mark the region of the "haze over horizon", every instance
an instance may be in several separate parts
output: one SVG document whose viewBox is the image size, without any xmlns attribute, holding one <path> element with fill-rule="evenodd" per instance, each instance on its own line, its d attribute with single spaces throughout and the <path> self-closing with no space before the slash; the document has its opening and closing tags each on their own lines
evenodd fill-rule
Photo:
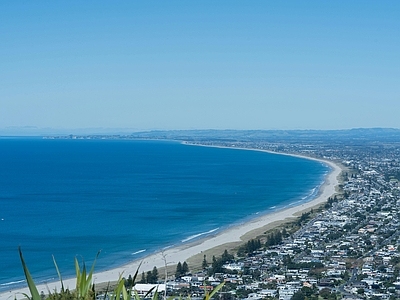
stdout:
<svg viewBox="0 0 400 300">
<path fill-rule="evenodd" d="M 0 75 L 0 134 L 15 132 L 57 131 L 102 129 L 106 132 L 123 130 L 242 129 L 246 130 L 295 129 L 318 129 L 327 130 L 361 128 L 400 128 L 399 108 L 400 80 L 400 3 L 396 1 L 357 1 L 347 2 L 293 1 L 279 2 L 265 1 L 139 2 L 71 1 L 67 3 L 21 1 L 0 3 L 1 46 Z"/>
</svg>

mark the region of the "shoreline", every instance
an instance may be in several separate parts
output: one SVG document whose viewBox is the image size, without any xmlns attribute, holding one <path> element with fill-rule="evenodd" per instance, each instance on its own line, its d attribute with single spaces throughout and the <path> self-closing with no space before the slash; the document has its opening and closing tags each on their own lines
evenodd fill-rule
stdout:
<svg viewBox="0 0 400 300">
<path fill-rule="evenodd" d="M 188 261 L 193 261 L 196 256 L 203 258 L 203 255 L 211 252 L 216 249 L 223 248 L 218 255 L 222 254 L 223 249 L 227 248 L 231 249 L 235 246 L 239 245 L 256 236 L 261 234 L 267 230 L 297 217 L 304 211 L 318 206 L 327 201 L 327 199 L 336 193 L 336 186 L 339 184 L 338 177 L 342 170 L 340 166 L 331 161 L 293 154 L 281 153 L 258 149 L 231 147 L 200 145 L 182 142 L 187 145 L 224 148 L 243 150 L 266 152 L 279 155 L 286 155 L 318 161 L 329 166 L 332 170 L 325 177 L 324 183 L 320 186 L 317 195 L 310 201 L 278 210 L 259 216 L 244 223 L 232 226 L 223 231 L 210 235 L 198 240 L 174 247 L 166 249 L 140 259 L 135 260 L 119 267 L 97 273 L 95 272 L 93 276 L 93 282 L 97 285 L 104 283 L 117 281 L 120 275 L 127 277 L 130 274 L 134 275 L 140 264 L 139 273 L 150 271 L 155 267 L 160 271 L 167 263 L 167 268 L 171 267 L 179 262 Z M 27 287 L 0 293 L 0 300 L 11 299 L 20 299 L 25 298 L 22 293 L 30 294 L 29 289 Z M 44 284 L 39 284 L 37 288 L 40 294 L 42 290 L 46 294 L 50 291 L 61 290 L 61 283 L 57 281 Z M 75 278 L 63 280 L 65 288 L 75 289 Z"/>
</svg>

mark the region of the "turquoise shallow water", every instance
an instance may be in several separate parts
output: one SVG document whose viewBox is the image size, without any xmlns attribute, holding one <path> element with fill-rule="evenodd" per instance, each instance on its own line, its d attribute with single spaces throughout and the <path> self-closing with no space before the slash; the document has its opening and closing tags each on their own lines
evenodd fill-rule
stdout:
<svg viewBox="0 0 400 300">
<path fill-rule="evenodd" d="M 288 156 L 252 151 L 191 146 L 174 142 L 152 141 L 96 140 L 52 140 L 15 138 L 0 140 L 0 292 L 21 284 L 23 276 L 17 249 L 21 246 L 30 269 L 37 282 L 57 278 L 52 259 L 54 254 L 64 278 L 73 274 L 73 260 L 76 255 L 90 263 L 98 250 L 102 251 L 95 270 L 99 270 L 122 264 L 165 247 L 187 242 L 244 221 L 263 213 L 295 203 L 312 200 L 329 169 L 319 162 Z"/>
</svg>

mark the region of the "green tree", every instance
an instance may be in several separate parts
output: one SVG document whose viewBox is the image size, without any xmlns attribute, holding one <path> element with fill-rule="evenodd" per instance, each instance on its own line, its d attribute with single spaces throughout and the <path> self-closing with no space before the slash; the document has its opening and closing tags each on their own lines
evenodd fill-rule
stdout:
<svg viewBox="0 0 400 300">
<path fill-rule="evenodd" d="M 337 295 L 334 293 L 332 293 L 328 296 L 328 300 L 337 300 Z"/>
<path fill-rule="evenodd" d="M 182 271 L 183 271 L 181 262 L 178 262 L 176 269 L 175 276 L 177 278 L 181 277 L 182 275 Z"/>
<path fill-rule="evenodd" d="M 185 274 L 189 273 L 189 268 L 187 263 L 186 262 L 185 260 L 182 265 L 182 273 Z"/>
<path fill-rule="evenodd" d="M 249 254 L 261 248 L 262 247 L 260 239 L 251 239 L 253 240 L 249 240 L 246 244 L 241 245 L 238 249 L 237 254 L 239 256 L 243 256 L 247 253 Z M 232 255 L 232 259 L 234 258 Z"/>
<path fill-rule="evenodd" d="M 320 296 L 325 299 L 328 299 L 331 294 L 331 292 L 329 288 L 323 288 L 319 293 Z"/>
<path fill-rule="evenodd" d="M 301 291 L 305 297 L 309 298 L 313 295 L 315 294 L 316 290 L 313 289 L 309 287 L 304 286 L 304 287 L 301 288 Z"/>
<path fill-rule="evenodd" d="M 301 290 L 300 290 L 295 293 L 294 294 L 291 299 L 292 300 L 303 300 L 305 299 L 305 295 L 303 294 Z"/>
<path fill-rule="evenodd" d="M 225 249 L 223 254 L 222 254 L 221 258 L 224 263 L 233 259 L 234 258 L 233 255 L 229 254 L 227 250 Z"/>
<path fill-rule="evenodd" d="M 208 265 L 206 258 L 206 255 L 204 255 L 202 265 L 203 270 L 206 269 L 207 269 Z"/>
<path fill-rule="evenodd" d="M 224 271 L 222 269 L 222 267 L 225 262 L 222 258 L 222 257 L 218 259 L 214 256 L 213 257 L 213 261 L 210 269 L 209 270 L 209 275 L 210 275 Z"/>
<path fill-rule="evenodd" d="M 133 279 L 130 273 L 127 280 L 126 278 L 125 285 L 125 287 L 128 288 L 132 287 L 134 284 Z"/>
<path fill-rule="evenodd" d="M 144 272 L 142 272 L 141 279 L 139 282 L 140 283 L 146 283 L 146 277 Z"/>
<path fill-rule="evenodd" d="M 277 245 L 281 243 L 282 241 L 282 235 L 281 231 L 277 230 L 268 235 L 267 238 L 265 245 L 267 247 Z"/>
<path fill-rule="evenodd" d="M 145 283 L 152 283 L 152 272 L 150 271 L 149 270 L 146 274 L 146 278 Z"/>
<path fill-rule="evenodd" d="M 152 282 L 150 283 L 157 283 L 158 281 L 158 271 L 156 267 L 154 265 L 154 267 L 152 271 Z"/>
</svg>

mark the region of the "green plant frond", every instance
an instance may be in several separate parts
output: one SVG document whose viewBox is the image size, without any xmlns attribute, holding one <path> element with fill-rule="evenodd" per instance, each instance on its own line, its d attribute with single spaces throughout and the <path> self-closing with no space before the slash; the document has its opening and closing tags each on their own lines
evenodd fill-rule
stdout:
<svg viewBox="0 0 400 300">
<path fill-rule="evenodd" d="M 87 299 L 93 290 L 94 286 L 92 283 L 94 268 L 97 258 L 100 253 L 100 250 L 97 254 L 89 273 L 87 273 L 86 265 L 83 261 L 82 270 L 80 269 L 78 260 L 75 256 L 75 261 L 76 281 L 76 289 L 77 297 L 80 299 Z"/>
<path fill-rule="evenodd" d="M 204 298 L 204 300 L 208 300 L 212 298 L 223 286 L 225 283 L 226 282 L 222 282 L 222 283 L 218 285 L 218 286 L 214 288 L 212 292 L 210 293 L 207 292 Z"/>
<path fill-rule="evenodd" d="M 76 286 L 78 289 L 78 285 L 80 281 L 80 274 L 81 276 L 80 270 L 79 263 L 76 257 L 75 258 L 74 263 L 75 263 L 76 279 Z"/>
<path fill-rule="evenodd" d="M 107 299 L 108 292 L 110 288 L 110 282 L 108 282 L 107 287 L 104 294 L 104 300 Z"/>
<path fill-rule="evenodd" d="M 119 280 L 116 288 L 114 292 L 114 296 L 116 300 L 119 300 L 121 294 L 124 287 L 125 281 L 123 278 L 119 278 L 121 279 Z"/>
<path fill-rule="evenodd" d="M 143 262 L 144 261 L 141 261 L 133 277 L 133 281 L 132 279 L 133 283 L 133 287 L 136 283 L 136 279 L 138 275 L 139 271 L 140 268 Z"/>
<path fill-rule="evenodd" d="M 141 300 L 139 295 L 137 291 L 136 290 L 132 291 L 134 292 L 134 299 L 137 300 Z"/>
<path fill-rule="evenodd" d="M 125 284 L 122 289 L 122 299 L 125 300 L 130 300 L 130 296 L 127 291 L 125 287 Z"/>
<path fill-rule="evenodd" d="M 152 299 L 153 300 L 157 300 L 158 298 L 158 286 L 154 293 Z"/>
<path fill-rule="evenodd" d="M 52 256 L 53 260 L 58 276 L 61 283 L 61 292 L 63 293 L 65 291 L 64 288 L 62 277 L 57 264 L 55 258 L 53 254 Z"/>
<path fill-rule="evenodd" d="M 81 275 L 81 282 L 87 281 L 86 280 L 86 266 L 84 260 L 83 263 Z"/>
<path fill-rule="evenodd" d="M 123 277 L 123 273 L 124 272 L 120 273 L 118 278 L 118 282 L 123 281 L 125 282 L 125 279 Z"/>
<path fill-rule="evenodd" d="M 84 289 L 83 291 L 85 284 L 86 279 L 85 275 L 84 277 L 85 273 L 83 268 L 82 272 L 79 277 L 79 282 L 77 277 L 77 291 L 79 296 L 83 296 L 84 294 Z"/>
<path fill-rule="evenodd" d="M 158 288 L 158 286 L 156 286 L 152 287 L 145 295 L 144 298 L 148 298 L 146 297 L 151 294 L 154 289 Z"/>
<path fill-rule="evenodd" d="M 97 253 L 92 265 L 91 270 L 90 268 L 90 273 L 88 274 L 92 275 L 94 271 L 94 269 L 97 259 L 99 256 L 101 252 L 101 251 L 100 249 Z"/>
<path fill-rule="evenodd" d="M 19 252 L 20 258 L 23 268 L 25 276 L 31 295 L 31 297 L 28 296 L 27 298 L 29 299 L 36 300 L 41 300 L 39 293 L 35 284 L 28 269 L 24 259 L 22 253 L 21 247 L 18 248 Z"/>
<path fill-rule="evenodd" d="M 81 275 L 85 278 L 84 287 L 84 295 L 86 296 L 90 290 L 90 288 L 92 285 L 92 281 L 94 270 L 95 265 L 98 257 L 99 256 L 101 251 L 98 251 L 94 260 L 91 268 L 88 274 L 86 276 L 86 267 L 84 263 L 83 269 L 84 267 L 83 271 L 84 275 Z"/>
<path fill-rule="evenodd" d="M 19 293 L 22 294 L 25 298 L 29 299 L 33 299 L 33 297 L 30 297 L 28 294 L 24 293 Z M 15 295 L 15 300 L 17 300 L 16 296 Z"/>
</svg>

